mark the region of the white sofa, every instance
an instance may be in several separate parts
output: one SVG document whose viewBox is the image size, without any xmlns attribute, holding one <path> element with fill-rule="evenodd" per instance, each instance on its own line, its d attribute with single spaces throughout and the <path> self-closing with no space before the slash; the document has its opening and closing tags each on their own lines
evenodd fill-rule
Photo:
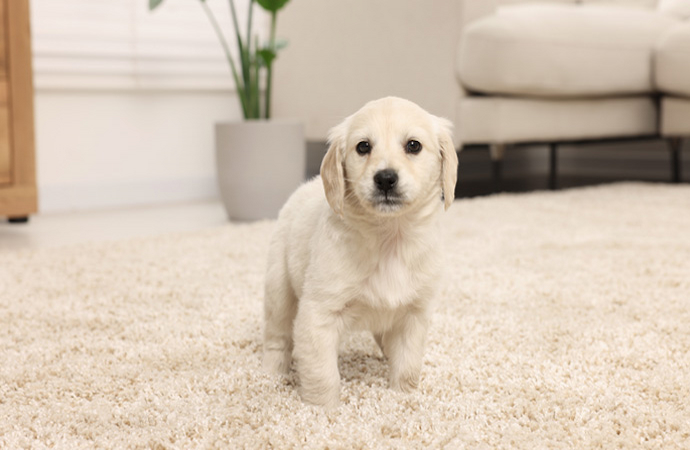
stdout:
<svg viewBox="0 0 690 450">
<path fill-rule="evenodd" d="M 663 136 L 670 141 L 673 180 L 680 181 L 680 157 L 682 137 L 690 136 L 690 0 L 602 0 L 566 0 L 536 1 L 464 0 L 465 25 L 457 49 L 456 73 L 461 89 L 456 115 L 456 134 L 461 145 L 488 143 L 498 176 L 504 152 L 510 145 L 524 143 L 548 143 L 551 149 L 551 187 L 556 185 L 556 151 L 558 143 L 597 140 Z"/>
</svg>

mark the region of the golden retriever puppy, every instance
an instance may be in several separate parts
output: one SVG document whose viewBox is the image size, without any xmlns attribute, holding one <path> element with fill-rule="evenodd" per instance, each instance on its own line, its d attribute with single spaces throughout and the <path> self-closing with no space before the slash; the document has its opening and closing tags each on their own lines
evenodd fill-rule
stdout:
<svg viewBox="0 0 690 450">
<path fill-rule="evenodd" d="M 340 380 L 337 362 L 339 344 L 345 332 L 355 329 L 368 329 L 373 333 L 390 364 L 390 387 L 407 392 L 417 386 L 420 375 L 431 302 L 436 292 L 441 271 L 439 216 L 453 202 L 458 163 L 449 121 L 432 115 L 410 101 L 389 97 L 370 102 L 329 132 L 329 148 L 322 162 L 321 175 L 300 187 L 281 210 L 270 248 L 265 290 L 264 370 L 275 373 L 287 373 L 294 356 L 303 401 L 332 408 L 339 404 Z"/>
</svg>

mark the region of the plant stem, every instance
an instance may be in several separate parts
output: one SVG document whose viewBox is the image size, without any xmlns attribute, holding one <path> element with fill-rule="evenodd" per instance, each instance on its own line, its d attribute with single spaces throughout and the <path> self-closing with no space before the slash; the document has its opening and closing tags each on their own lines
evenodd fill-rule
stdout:
<svg viewBox="0 0 690 450">
<path fill-rule="evenodd" d="M 253 94 L 256 100 L 256 118 L 261 118 L 260 103 L 260 72 L 261 64 L 259 60 L 259 56 L 257 52 L 254 56 L 255 57 L 253 69 L 254 69 L 253 78 Z M 255 49 L 259 49 L 259 40 L 258 36 L 255 36 Z"/>
<path fill-rule="evenodd" d="M 272 66 L 273 60 L 271 63 L 267 65 L 267 78 L 266 82 L 265 103 L 265 111 L 264 109 L 265 118 L 268 119 L 271 117 L 271 97 L 272 75 Z M 271 15 L 271 25 L 270 40 L 269 44 L 272 51 L 276 52 L 275 38 L 276 30 L 277 15 L 277 11 L 273 11 Z"/>
<path fill-rule="evenodd" d="M 247 28 L 246 42 L 248 47 L 251 47 L 251 34 L 252 24 L 253 8 L 255 0 L 250 0 L 249 7 L 248 17 Z M 257 47 L 254 48 L 258 48 L 258 45 Z"/>
<path fill-rule="evenodd" d="M 246 43 L 247 57 L 249 64 L 247 68 L 248 76 L 250 80 L 250 86 L 249 95 L 251 99 L 251 116 L 254 118 L 260 118 L 260 99 L 258 93 L 258 79 L 252 71 L 252 67 L 259 67 L 258 57 L 256 53 L 258 49 L 258 42 L 255 43 L 254 49 L 252 52 L 251 37 L 252 23 L 254 0 L 250 0 L 247 23 Z"/>
<path fill-rule="evenodd" d="M 205 1 L 201 0 L 200 2 L 210 21 L 220 41 L 231 69 L 242 108 L 244 117 L 248 119 L 248 108 L 245 90 L 237 72 L 233 58 L 228 45 L 216 19 L 211 10 L 208 6 Z"/>
<path fill-rule="evenodd" d="M 255 99 L 252 98 L 250 90 L 248 88 L 251 82 L 250 77 L 250 57 L 249 50 L 250 42 L 244 43 L 241 36 L 234 0 L 229 0 L 229 4 L 237 42 L 240 58 L 243 82 L 246 91 L 245 94 L 247 101 L 247 109 L 248 115 L 244 118 L 254 118 L 255 103 Z"/>
</svg>

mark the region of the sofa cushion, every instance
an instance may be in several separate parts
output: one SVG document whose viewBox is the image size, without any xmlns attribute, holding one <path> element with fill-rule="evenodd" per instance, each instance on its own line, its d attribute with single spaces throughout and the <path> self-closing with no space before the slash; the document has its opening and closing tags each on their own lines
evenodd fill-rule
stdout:
<svg viewBox="0 0 690 450">
<path fill-rule="evenodd" d="M 657 89 L 663 92 L 675 94 L 690 97 L 690 23 L 684 22 L 664 34 L 658 41 L 655 56 L 655 82 Z"/>
<path fill-rule="evenodd" d="M 581 3 L 585 4 L 589 4 L 596 5 L 594 4 L 605 5 L 615 5 L 625 7 L 632 7 L 653 8 L 657 6 L 657 0 L 581 0 Z"/>
<path fill-rule="evenodd" d="M 470 144 L 503 143 L 548 142 L 644 136 L 657 134 L 658 117 L 656 102 L 652 96 L 620 97 L 589 99 L 561 99 L 490 96 L 478 96 L 462 97 L 458 103 L 455 118 L 455 137 L 461 145 Z"/>
<path fill-rule="evenodd" d="M 659 11 L 666 14 L 674 15 L 680 18 L 685 19 L 690 18 L 690 0 L 660 0 L 658 7 Z"/>
<path fill-rule="evenodd" d="M 690 136 L 690 99 L 686 98 L 672 97 L 666 96 L 662 98 L 660 129 L 662 136 L 669 137 L 686 137 Z"/>
<path fill-rule="evenodd" d="M 535 0 L 465 0 L 460 2 L 460 12 L 461 24 L 464 26 L 477 20 L 495 13 L 498 8 L 508 5 L 515 5 L 523 3 L 534 3 Z M 580 3 L 581 0 L 538 0 L 542 3 L 550 3 L 573 4 Z"/>
<path fill-rule="evenodd" d="M 651 62 L 653 48 L 658 37 L 680 20 L 646 9 L 596 6 L 535 4 L 501 8 L 496 14 L 474 22 L 463 32 L 458 49 L 456 72 L 460 82 L 466 89 L 481 93 L 557 97 L 580 96 L 606 96 L 622 94 L 647 93 L 653 90 Z"/>
</svg>

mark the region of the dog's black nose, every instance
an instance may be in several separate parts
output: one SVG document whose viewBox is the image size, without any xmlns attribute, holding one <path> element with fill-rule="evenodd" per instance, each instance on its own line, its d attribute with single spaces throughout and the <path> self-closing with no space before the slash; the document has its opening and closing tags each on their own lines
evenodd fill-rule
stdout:
<svg viewBox="0 0 690 450">
<path fill-rule="evenodd" d="M 393 170 L 389 169 L 385 169 L 377 172 L 374 176 L 374 181 L 378 189 L 385 193 L 393 189 L 396 185 L 398 181 L 398 177 L 397 173 Z"/>
</svg>

